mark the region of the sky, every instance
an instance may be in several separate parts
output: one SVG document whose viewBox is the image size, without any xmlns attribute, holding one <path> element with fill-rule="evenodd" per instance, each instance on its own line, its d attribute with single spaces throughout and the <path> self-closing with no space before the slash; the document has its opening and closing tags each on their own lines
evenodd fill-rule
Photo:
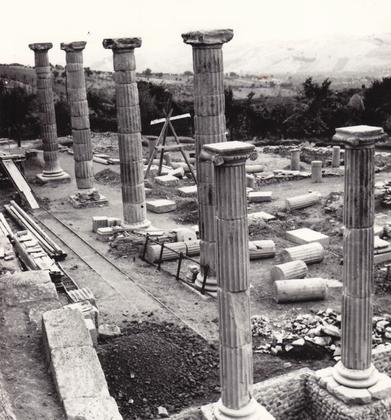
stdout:
<svg viewBox="0 0 391 420">
<path fill-rule="evenodd" d="M 102 48 L 102 40 L 107 37 L 141 37 L 144 45 L 136 51 L 137 69 L 141 71 L 148 67 L 155 71 L 172 71 L 178 57 L 181 57 L 181 67 L 178 72 L 192 69 L 191 47 L 182 43 L 181 33 L 190 30 L 228 28 L 234 29 L 234 39 L 223 48 L 232 49 L 273 40 L 287 41 L 314 38 L 328 38 L 336 34 L 348 36 L 361 36 L 391 32 L 391 0 L 385 0 L 171 0 L 64 0 L 0 0 L 0 14 L 2 18 L 0 25 L 0 63 L 18 62 L 22 64 L 33 65 L 33 52 L 27 47 L 30 42 L 52 42 L 54 46 L 50 53 L 50 62 L 65 65 L 65 52 L 60 50 L 60 43 L 81 40 L 87 41 L 84 57 L 85 65 L 95 69 L 112 70 L 112 52 Z"/>
</svg>

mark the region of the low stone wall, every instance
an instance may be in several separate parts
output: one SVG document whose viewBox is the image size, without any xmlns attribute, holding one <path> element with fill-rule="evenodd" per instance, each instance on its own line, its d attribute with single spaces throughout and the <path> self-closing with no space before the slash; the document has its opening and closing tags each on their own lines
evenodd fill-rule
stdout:
<svg viewBox="0 0 391 420">
<path fill-rule="evenodd" d="M 262 405 L 278 420 L 304 420 L 308 419 L 327 420 L 381 420 L 390 419 L 391 405 L 391 397 L 385 401 L 379 401 L 363 406 L 349 407 L 319 386 L 314 376 L 314 371 L 308 368 L 304 368 L 254 384 L 253 391 L 254 398 Z M 382 345 L 373 350 L 373 362 L 380 372 L 391 374 L 391 346 Z M 201 420 L 202 416 L 199 408 L 188 409 L 170 418 L 174 420 Z"/>
<path fill-rule="evenodd" d="M 59 397 L 62 402 L 68 420 L 122 420 L 115 401 L 109 393 L 105 377 L 81 312 L 68 308 L 62 308 L 44 313 L 42 319 L 43 336 L 45 349 Z"/>
<path fill-rule="evenodd" d="M 332 155 L 332 147 L 321 147 L 302 146 L 300 149 L 300 161 L 305 162 L 309 164 L 314 160 L 319 160 L 323 162 L 323 166 L 327 166 L 327 162 L 331 163 Z M 278 146 L 267 146 L 263 148 L 263 153 L 270 153 L 277 154 L 284 157 L 290 157 L 292 149 L 297 149 L 297 146 L 285 146 L 282 145 Z M 345 150 L 341 149 L 341 162 L 344 158 L 344 151 Z"/>
<path fill-rule="evenodd" d="M 300 161 L 310 164 L 315 160 L 319 160 L 323 162 L 323 167 L 330 166 L 332 158 L 332 146 L 326 147 L 300 146 Z M 277 154 L 283 157 L 289 157 L 290 159 L 292 149 L 297 149 L 298 146 L 290 146 L 279 145 L 275 146 L 266 146 L 262 148 L 263 153 Z M 391 165 L 391 153 L 387 152 L 376 152 L 375 155 L 375 165 L 380 168 L 382 167 Z M 344 149 L 341 149 L 340 153 L 341 165 L 344 160 Z"/>
<path fill-rule="evenodd" d="M 306 405 L 306 396 L 305 387 L 306 379 L 312 372 L 309 368 L 304 368 L 255 384 L 253 388 L 253 397 L 270 412 L 276 419 L 293 420 L 301 419 L 301 416 Z"/>
</svg>

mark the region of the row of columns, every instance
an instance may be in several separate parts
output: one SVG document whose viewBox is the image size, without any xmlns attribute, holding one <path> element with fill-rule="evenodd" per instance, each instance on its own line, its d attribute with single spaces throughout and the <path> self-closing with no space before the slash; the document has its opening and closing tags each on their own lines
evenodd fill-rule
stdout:
<svg viewBox="0 0 391 420">
<path fill-rule="evenodd" d="M 104 48 L 113 49 L 114 75 L 116 87 L 116 96 L 119 151 L 124 223 L 131 228 L 145 228 L 151 226 L 146 217 L 146 209 L 144 183 L 144 169 L 142 157 L 141 122 L 136 77 L 136 67 L 134 53 L 134 49 L 141 46 L 141 38 L 123 38 L 119 39 L 104 39 L 103 44 Z M 88 107 L 83 64 L 83 51 L 87 42 L 81 41 L 69 43 L 62 43 L 60 48 L 66 52 L 67 95 L 70 107 L 72 128 L 75 174 L 78 190 L 85 193 L 94 191 L 93 152 L 92 148 Z M 40 115 L 41 133 L 43 141 L 44 161 L 44 171 L 37 176 L 42 182 L 55 181 L 70 181 L 70 176 L 61 169 L 58 156 L 57 132 L 53 99 L 52 80 L 48 52 L 52 47 L 52 43 L 38 43 L 28 45 L 34 51 Z M 98 204 L 104 201 L 98 193 L 97 200 Z"/>
<path fill-rule="evenodd" d="M 273 418 L 251 397 L 252 373 L 252 344 L 250 324 L 250 308 L 248 274 L 248 244 L 245 169 L 245 162 L 254 150 L 253 146 L 238 142 L 226 142 L 224 108 L 222 45 L 232 39 L 232 30 L 183 33 L 183 41 L 193 46 L 195 105 L 196 158 L 200 215 L 201 251 L 201 263 L 209 272 L 208 289 L 218 291 L 220 349 L 221 399 L 215 406 L 213 415 L 218 419 L 266 419 Z M 372 290 L 373 278 L 373 218 L 374 142 L 383 135 L 381 128 L 360 126 L 337 130 L 335 140 L 345 144 L 345 194 L 344 219 L 346 224 L 344 251 L 344 281 L 342 315 L 342 350 L 341 361 L 334 369 L 335 380 L 342 385 L 354 388 L 366 388 L 376 383 L 378 375 L 371 362 Z M 104 39 L 104 47 L 113 50 L 116 90 L 122 189 L 125 221 L 138 227 L 147 226 L 141 148 L 141 128 L 135 70 L 134 49 L 141 46 L 140 38 Z M 63 173 L 58 163 L 52 94 L 48 93 L 50 74 L 47 52 L 52 44 L 34 44 L 30 47 L 35 51 L 40 105 L 42 130 L 44 142 L 45 169 L 43 175 L 49 176 Z M 79 167 L 85 169 L 90 158 L 89 127 L 86 123 L 86 106 L 80 75 L 70 75 L 73 98 L 72 126 L 80 141 Z M 82 44 L 64 45 L 70 63 L 67 73 L 80 72 Z M 80 171 L 85 180 L 91 177 L 87 169 Z M 89 188 L 91 184 L 87 181 L 79 184 Z"/>
</svg>

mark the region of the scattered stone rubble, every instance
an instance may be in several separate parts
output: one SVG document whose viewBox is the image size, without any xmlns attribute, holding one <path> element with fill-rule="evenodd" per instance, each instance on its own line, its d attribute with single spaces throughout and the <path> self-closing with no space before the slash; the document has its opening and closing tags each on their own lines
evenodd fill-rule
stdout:
<svg viewBox="0 0 391 420">
<path fill-rule="evenodd" d="M 300 314 L 293 319 L 285 321 L 283 324 L 273 324 L 267 316 L 260 315 L 256 315 L 251 318 L 252 337 L 263 337 L 267 342 L 254 348 L 254 353 L 264 353 L 277 355 L 281 355 L 296 351 L 315 351 L 316 348 L 323 349 L 332 356 L 336 361 L 340 361 L 341 343 L 341 315 L 329 307 L 325 310 L 321 310 L 314 314 Z M 372 343 L 372 347 L 375 348 L 383 344 L 387 344 L 391 345 L 391 315 L 373 317 Z"/>
</svg>

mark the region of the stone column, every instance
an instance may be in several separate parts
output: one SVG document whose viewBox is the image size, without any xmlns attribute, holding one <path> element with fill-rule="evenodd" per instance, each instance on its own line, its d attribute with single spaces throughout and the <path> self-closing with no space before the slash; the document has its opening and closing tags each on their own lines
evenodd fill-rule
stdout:
<svg viewBox="0 0 391 420">
<path fill-rule="evenodd" d="M 337 383 L 348 388 L 358 389 L 369 388 L 378 382 L 379 376 L 378 372 L 371 362 L 372 342 L 372 303 L 374 269 L 373 262 L 374 236 L 374 144 L 385 136 L 382 128 L 362 125 L 337 129 L 333 141 L 345 144 L 345 181 L 344 204 L 344 262 L 342 308 L 342 337 L 341 360 L 334 368 L 333 376 Z"/>
<path fill-rule="evenodd" d="M 221 398 L 214 407 L 213 413 L 206 409 L 203 410 L 205 418 L 215 418 L 219 420 L 232 419 L 274 419 L 251 395 L 253 376 L 252 351 L 252 339 L 250 321 L 250 298 L 248 273 L 249 263 L 247 209 L 245 162 L 254 152 L 254 146 L 243 142 L 233 141 L 204 145 L 201 160 L 208 160 L 215 166 L 214 170 L 217 195 L 216 217 L 217 233 L 217 265 L 219 322 Z"/>
<path fill-rule="evenodd" d="M 141 38 L 119 38 L 115 39 L 103 39 L 104 48 L 113 50 L 114 76 L 116 88 L 116 100 L 120 164 L 122 188 L 122 194 L 124 221 L 130 228 L 139 229 L 150 227 L 150 223 L 146 217 L 146 208 L 144 182 L 144 168 L 142 152 L 141 125 L 138 91 L 136 80 L 136 65 L 134 53 L 134 49 L 141 46 Z"/>
<path fill-rule="evenodd" d="M 340 164 L 340 146 L 333 146 L 332 153 L 332 167 L 335 168 L 339 168 Z"/>
<path fill-rule="evenodd" d="M 70 176 L 61 168 L 58 157 L 57 130 L 52 85 L 52 75 L 48 55 L 48 51 L 53 47 L 52 43 L 36 43 L 29 44 L 29 48 L 34 51 L 35 59 L 35 68 L 37 79 L 37 92 L 42 141 L 43 145 L 44 167 L 43 172 L 36 177 L 43 183 L 54 181 L 57 182 L 70 182 Z"/>
<path fill-rule="evenodd" d="M 68 101 L 70 106 L 72 130 L 75 172 L 76 182 L 79 192 L 71 197 L 71 202 L 77 207 L 78 202 L 82 203 L 83 198 L 87 198 L 90 207 L 92 203 L 96 205 L 106 204 L 107 200 L 94 189 L 93 151 L 92 149 L 88 106 L 83 63 L 83 51 L 87 42 L 81 41 L 67 43 L 61 43 L 61 49 L 66 52 L 66 65 L 67 91 Z"/>
<path fill-rule="evenodd" d="M 291 170 L 298 171 L 300 171 L 300 149 L 296 148 L 291 150 Z"/>
<path fill-rule="evenodd" d="M 312 161 L 311 164 L 311 174 L 312 182 L 315 183 L 321 183 L 322 181 L 322 161 Z"/>
<path fill-rule="evenodd" d="M 207 279 L 205 290 L 210 291 L 216 291 L 217 287 L 216 276 L 216 245 L 215 212 L 216 196 L 213 167 L 211 161 L 200 161 L 199 156 L 203 145 L 226 141 L 224 81 L 222 45 L 232 39 L 234 32 L 230 29 L 223 30 L 199 31 L 182 34 L 183 42 L 192 45 L 193 51 L 194 87 L 194 96 L 196 156 L 197 185 L 199 209 L 200 253 L 201 272 L 196 281 L 196 285 L 201 289 L 205 273 L 207 270 Z"/>
</svg>

